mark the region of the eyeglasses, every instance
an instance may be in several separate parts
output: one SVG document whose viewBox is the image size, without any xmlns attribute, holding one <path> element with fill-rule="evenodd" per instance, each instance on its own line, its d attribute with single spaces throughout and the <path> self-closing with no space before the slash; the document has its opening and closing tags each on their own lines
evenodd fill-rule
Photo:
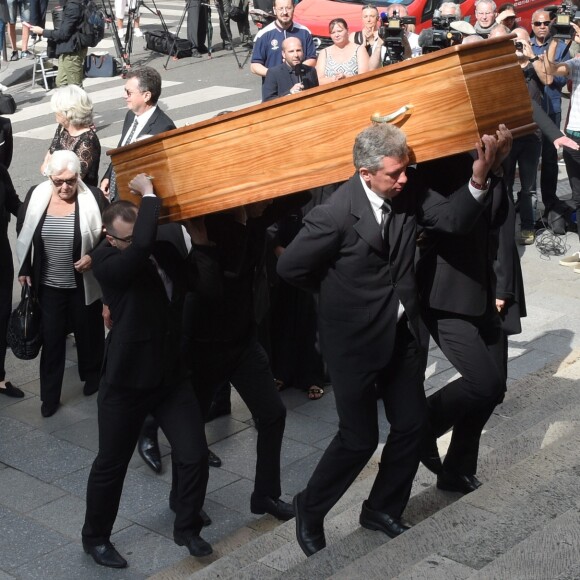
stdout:
<svg viewBox="0 0 580 580">
<path fill-rule="evenodd" d="M 67 180 L 56 179 L 50 178 L 54 186 L 58 188 L 64 185 L 65 183 L 70 186 L 74 186 L 77 182 L 79 178 L 75 177 L 74 178 L 66 179 Z"/>
<path fill-rule="evenodd" d="M 129 97 L 133 95 L 138 93 L 141 94 L 144 92 L 139 90 L 131 91 L 125 88 L 126 89 L 123 89 L 126 96 Z"/>
<path fill-rule="evenodd" d="M 293 8 L 288 8 L 284 7 L 282 8 L 274 8 L 274 10 L 278 13 L 288 13 L 288 14 L 292 12 Z"/>
<path fill-rule="evenodd" d="M 133 237 L 133 235 L 130 235 L 126 237 L 118 237 L 114 235 L 109 232 L 107 232 L 107 235 L 114 239 L 118 241 L 124 242 L 129 244 L 132 243 Z"/>
<path fill-rule="evenodd" d="M 535 21 L 534 20 L 533 25 L 537 27 L 546 26 L 546 27 L 550 25 L 550 21 Z"/>
</svg>

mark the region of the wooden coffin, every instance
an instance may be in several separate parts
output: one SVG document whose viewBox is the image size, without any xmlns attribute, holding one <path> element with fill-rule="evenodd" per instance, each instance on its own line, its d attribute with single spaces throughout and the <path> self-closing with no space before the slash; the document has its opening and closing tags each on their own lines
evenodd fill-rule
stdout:
<svg viewBox="0 0 580 580">
<path fill-rule="evenodd" d="M 110 152 L 122 197 L 136 199 L 128 191 L 127 184 L 133 176 L 142 171 L 154 176 L 155 191 L 164 199 L 164 218 L 170 220 L 184 219 L 347 179 L 353 173 L 352 148 L 355 136 L 371 123 L 372 114 L 386 115 L 408 104 L 413 107 L 394 122 L 406 132 L 415 161 L 423 161 L 473 149 L 481 134 L 495 132 L 498 124 L 504 122 L 517 136 L 533 129 L 530 101 L 522 72 L 515 58 L 512 39 L 500 38 L 462 46 L 457 46 L 354 77 L 167 132 Z"/>
</svg>

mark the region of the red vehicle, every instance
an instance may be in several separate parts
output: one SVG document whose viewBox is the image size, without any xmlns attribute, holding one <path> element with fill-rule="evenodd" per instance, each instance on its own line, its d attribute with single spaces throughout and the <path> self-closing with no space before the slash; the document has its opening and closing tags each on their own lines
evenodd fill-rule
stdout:
<svg viewBox="0 0 580 580">
<path fill-rule="evenodd" d="M 357 0 L 303 0 L 296 5 L 294 16 L 295 21 L 309 28 L 319 49 L 330 45 L 331 41 L 328 30 L 328 24 L 334 18 L 341 17 L 347 20 L 350 32 L 361 30 L 362 26 L 362 8 L 366 5 L 376 5 L 380 13 L 385 12 L 388 5 L 396 2 L 389 2 L 382 0 L 372 2 Z M 424 28 L 430 27 L 434 11 L 443 0 L 394 0 L 398 3 L 406 5 L 409 15 L 416 17 L 416 33 L 420 32 Z M 532 14 L 538 9 L 546 6 L 555 4 L 554 0 L 512 0 L 518 17 L 518 24 L 530 30 Z M 475 21 L 474 12 L 475 0 L 457 0 L 456 3 L 460 4 L 463 16 L 472 23 Z M 495 0 L 498 6 L 502 4 L 504 0 Z"/>
</svg>

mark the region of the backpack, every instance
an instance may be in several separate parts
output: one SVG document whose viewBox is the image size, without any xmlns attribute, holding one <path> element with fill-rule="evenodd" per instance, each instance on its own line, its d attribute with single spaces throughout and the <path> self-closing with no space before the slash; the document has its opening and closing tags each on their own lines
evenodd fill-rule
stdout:
<svg viewBox="0 0 580 580">
<path fill-rule="evenodd" d="M 97 5 L 94 0 L 81 0 L 79 4 L 83 12 L 83 19 L 80 25 L 77 37 L 81 48 L 94 47 L 104 38 L 105 28 L 105 14 Z"/>
</svg>

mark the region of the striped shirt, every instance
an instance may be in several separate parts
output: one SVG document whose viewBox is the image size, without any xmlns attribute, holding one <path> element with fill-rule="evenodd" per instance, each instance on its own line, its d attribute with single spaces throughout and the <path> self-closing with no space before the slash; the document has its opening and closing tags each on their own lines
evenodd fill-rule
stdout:
<svg viewBox="0 0 580 580">
<path fill-rule="evenodd" d="M 73 249 L 75 218 L 75 212 L 65 216 L 56 216 L 46 215 L 42 228 L 42 237 L 44 249 L 41 276 L 41 284 L 52 287 L 61 288 L 76 288 L 75 272 L 73 262 Z"/>
</svg>

